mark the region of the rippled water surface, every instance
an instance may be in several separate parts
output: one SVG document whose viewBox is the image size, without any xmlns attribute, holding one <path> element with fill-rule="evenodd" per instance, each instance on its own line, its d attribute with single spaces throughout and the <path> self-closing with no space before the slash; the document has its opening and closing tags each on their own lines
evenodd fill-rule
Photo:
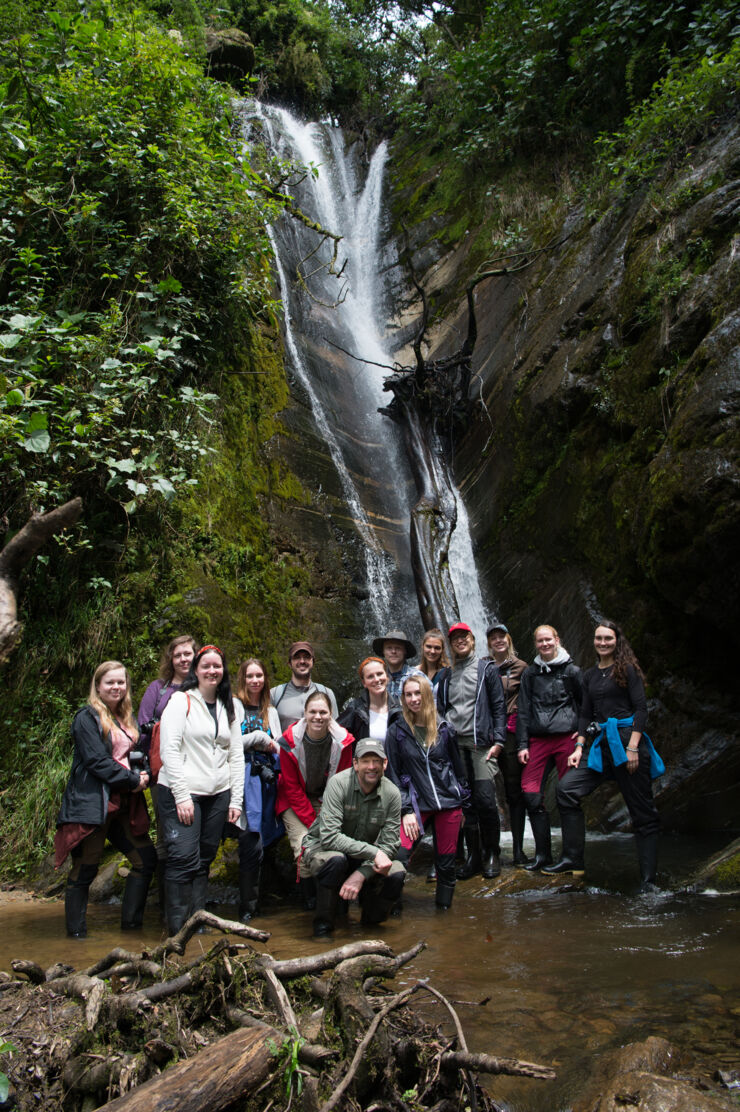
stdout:
<svg viewBox="0 0 740 1112">
<path fill-rule="evenodd" d="M 651 897 L 637 897 L 632 838 L 590 838 L 587 853 L 589 887 L 582 891 L 531 891 L 508 895 L 493 892 L 480 878 L 458 885 L 452 911 L 440 914 L 433 907 L 433 887 L 424 883 L 423 862 L 406 887 L 403 915 L 377 930 L 397 952 L 424 938 L 428 948 L 396 978 L 405 985 L 424 976 L 457 1003 L 471 1049 L 554 1065 L 559 1079 L 547 1083 L 508 1078 L 491 1079 L 491 1092 L 513 1112 L 551 1112 L 568 1107 L 599 1052 L 654 1034 L 668 1038 L 683 1050 L 685 1071 L 710 1080 L 716 1069 L 740 1067 L 737 1038 L 740 1019 L 740 898 L 667 891 Z M 43 965 L 66 959 L 79 969 L 121 942 L 117 907 L 93 906 L 89 914 L 90 938 L 73 943 L 63 935 L 63 911 L 59 902 L 32 902 L 5 906 L 0 941 L 0 967 L 8 968 L 11 957 L 33 958 Z M 327 945 L 310 939 L 310 914 L 285 906 L 261 917 L 255 924 L 273 933 L 265 948 L 279 958 L 320 951 Z M 712 847 L 665 838 L 661 873 L 670 884 L 689 874 L 692 860 Z M 336 932 L 335 944 L 365 937 L 354 910 L 349 924 Z M 160 936 L 156 907 L 148 915 L 142 942 L 154 943 Z M 427 1017 L 448 1026 L 435 1004 L 417 997 Z M 208 946 L 212 940 L 200 935 L 190 946 Z M 214 909 L 231 916 L 234 907 L 222 906 Z M 136 936 L 128 935 L 122 944 L 133 946 Z"/>
</svg>

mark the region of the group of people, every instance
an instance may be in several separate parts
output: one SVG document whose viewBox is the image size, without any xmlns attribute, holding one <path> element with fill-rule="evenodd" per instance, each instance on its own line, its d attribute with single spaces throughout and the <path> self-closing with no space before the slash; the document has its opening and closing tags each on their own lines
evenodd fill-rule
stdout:
<svg viewBox="0 0 740 1112">
<path fill-rule="evenodd" d="M 68 935 L 85 938 L 88 891 L 108 840 L 131 861 L 122 901 L 121 929 L 140 929 L 150 883 L 158 873 L 168 932 L 176 934 L 193 912 L 205 907 L 210 867 L 224 836 L 239 840 L 239 917 L 247 923 L 257 912 L 264 850 L 286 833 L 296 865 L 296 877 L 304 907 L 313 911 L 314 936 L 329 936 L 351 901 L 358 900 L 364 924 L 377 924 L 400 907 L 408 859 L 426 832 L 432 833 L 436 906 L 450 909 L 457 879 L 498 876 L 501 869 L 497 778 L 501 777 L 510 820 L 514 866 L 550 874 L 584 874 L 585 822 L 580 802 L 606 778 L 617 782 L 629 810 L 636 838 L 642 890 L 655 886 L 659 822 L 651 781 L 665 770 L 646 732 L 647 713 L 643 673 L 625 637 L 615 624 L 604 620 L 594 632 L 595 666 L 581 673 L 550 624 L 534 630 L 535 659 L 529 666 L 518 657 L 506 625 L 494 621 L 487 632 L 488 653 L 479 657 L 472 629 L 463 622 L 425 632 L 416 666 L 417 647 L 398 629 L 377 638 L 357 670 L 361 690 L 339 713 L 333 690 L 313 680 L 315 653 L 309 641 L 296 641 L 289 650 L 290 679 L 272 688 L 263 662 L 253 657 L 240 664 L 233 689 L 224 653 L 214 644 L 199 646 L 189 634 L 174 638 L 164 651 L 158 679 L 148 686 L 134 717 L 129 672 L 119 661 L 106 661 L 95 670 L 87 702 L 73 720 L 74 758 L 57 823 L 56 864 L 72 859 L 64 894 Z M 563 854 L 555 863 L 543 788 L 552 767 L 557 768 Z M 157 823 L 157 845 L 152 843 L 144 791 L 149 786 Z M 531 861 L 522 848 L 526 815 L 534 834 L 535 856 Z"/>
</svg>

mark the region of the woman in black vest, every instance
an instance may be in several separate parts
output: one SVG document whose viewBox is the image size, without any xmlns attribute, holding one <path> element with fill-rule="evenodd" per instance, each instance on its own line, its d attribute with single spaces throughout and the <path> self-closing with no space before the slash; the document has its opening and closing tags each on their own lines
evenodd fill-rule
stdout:
<svg viewBox="0 0 740 1112">
<path fill-rule="evenodd" d="M 87 935 L 86 913 L 90 886 L 97 873 L 107 840 L 128 857 L 132 867 L 126 882 L 121 911 L 121 929 L 141 928 L 148 887 L 156 864 L 156 852 L 148 834 L 149 818 L 143 793 L 149 782 L 138 752 L 139 734 L 132 708 L 129 673 L 119 661 L 107 661 L 99 665 L 93 676 L 87 704 L 77 712 L 72 727 L 74 750 L 72 767 L 57 821 L 55 866 L 59 868 L 69 853 L 73 860 L 65 892 L 65 913 L 67 932 L 70 937 L 83 938 Z"/>
</svg>

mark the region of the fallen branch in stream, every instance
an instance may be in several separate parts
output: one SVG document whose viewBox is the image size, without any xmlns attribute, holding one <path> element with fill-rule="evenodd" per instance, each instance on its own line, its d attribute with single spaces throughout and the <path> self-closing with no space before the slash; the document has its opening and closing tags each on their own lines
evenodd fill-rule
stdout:
<svg viewBox="0 0 740 1112">
<path fill-rule="evenodd" d="M 7 1063 L 19 1109 L 46 1107 L 77 1112 L 97 1107 L 115 1112 L 218 1111 L 237 1105 L 246 1112 L 294 1107 L 304 1088 L 303 1106 L 313 1111 L 403 1109 L 405 1091 L 416 1091 L 415 1108 L 445 1112 L 466 1105 L 474 1112 L 496 1112 L 499 1106 L 478 1082 L 476 1074 L 510 1073 L 547 1080 L 555 1075 L 547 1065 L 470 1053 L 459 1017 L 443 993 L 421 980 L 394 995 L 382 986 L 418 956 L 424 942 L 396 955 L 384 941 L 367 939 L 316 954 L 278 959 L 253 947 L 266 933 L 198 911 L 175 937 L 139 954 L 119 947 L 80 972 L 60 962 L 46 970 L 31 960 L 12 962 L 17 977 L 0 996 L 0 1033 L 10 1033 L 17 1049 Z M 186 943 L 200 923 L 224 932 L 207 951 L 188 960 L 182 956 Z M 420 992 L 442 1004 L 441 1022 L 432 1026 L 413 1005 Z"/>
</svg>

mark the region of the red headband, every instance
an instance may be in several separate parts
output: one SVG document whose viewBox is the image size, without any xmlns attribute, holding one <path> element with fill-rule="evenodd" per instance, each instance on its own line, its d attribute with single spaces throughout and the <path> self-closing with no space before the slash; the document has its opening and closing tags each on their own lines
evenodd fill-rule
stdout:
<svg viewBox="0 0 740 1112">
<path fill-rule="evenodd" d="M 217 646 L 213 644 L 208 644 L 203 646 L 202 646 L 198 653 L 196 654 L 199 658 L 208 651 L 214 651 L 218 653 L 223 659 L 224 655 L 223 651 Z"/>
<path fill-rule="evenodd" d="M 382 665 L 385 671 L 386 664 L 384 660 L 378 657 L 374 656 L 369 656 L 363 660 L 360 664 L 358 668 L 358 673 L 361 679 L 362 675 L 364 669 L 367 664 L 372 662 L 376 662 Z"/>
</svg>

